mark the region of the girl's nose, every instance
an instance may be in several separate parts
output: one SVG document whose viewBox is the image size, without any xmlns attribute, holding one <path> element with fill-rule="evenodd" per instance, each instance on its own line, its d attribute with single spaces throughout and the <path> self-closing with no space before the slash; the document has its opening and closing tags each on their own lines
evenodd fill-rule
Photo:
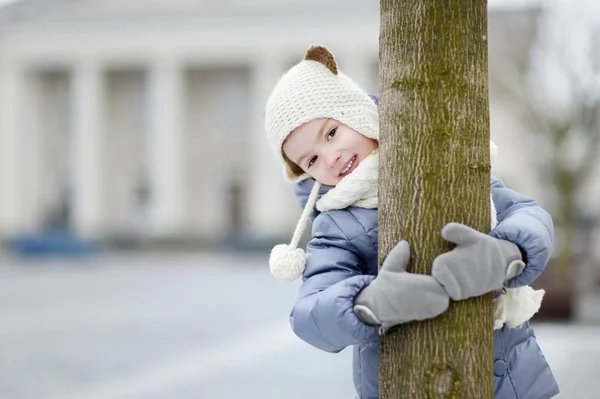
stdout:
<svg viewBox="0 0 600 399">
<path fill-rule="evenodd" d="M 327 157 L 326 159 L 328 167 L 331 168 L 335 167 L 336 166 L 341 155 L 339 152 L 331 152 Z"/>
</svg>

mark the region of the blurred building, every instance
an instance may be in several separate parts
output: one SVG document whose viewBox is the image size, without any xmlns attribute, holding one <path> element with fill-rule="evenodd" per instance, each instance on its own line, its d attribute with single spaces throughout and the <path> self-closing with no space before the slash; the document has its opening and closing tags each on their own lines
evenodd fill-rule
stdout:
<svg viewBox="0 0 600 399">
<path fill-rule="evenodd" d="M 344 70 L 371 92 L 375 91 L 377 75 L 378 9 L 362 1 L 339 2 L 149 1 L 37 1 L 18 2 L 3 9 L 0 36 L 0 149 L 0 234 L 8 237 L 49 228 L 68 229 L 82 236 L 100 239 L 133 235 L 151 238 L 190 238 L 217 242 L 229 236 L 232 231 L 242 231 L 250 238 L 265 239 L 289 235 L 298 215 L 299 209 L 263 134 L 263 107 L 269 93 L 279 76 L 300 58 L 310 44 L 322 43 L 332 48 Z"/>
<path fill-rule="evenodd" d="M 299 59 L 311 44 L 327 45 L 335 55 L 341 69 L 372 94 L 377 92 L 379 9 L 370 2 L 355 0 L 304 1 L 182 0 L 159 1 L 121 0 L 23 0 L 0 10 L 0 236 L 8 237 L 51 229 L 66 230 L 85 237 L 101 240 L 132 236 L 151 239 L 189 239 L 212 242 L 224 241 L 235 233 L 256 241 L 277 241 L 290 235 L 300 213 L 290 187 L 282 180 L 280 169 L 263 135 L 263 106 L 278 77 Z M 537 196 L 535 175 L 522 172 L 518 166 L 527 163 L 529 147 L 523 145 L 522 128 L 517 127 L 501 101 L 496 101 L 493 77 L 497 73 L 508 79 L 521 71 L 507 67 L 506 57 L 528 57 L 535 30 L 536 10 L 507 12 L 490 10 L 489 38 L 493 138 L 510 157 L 501 157 L 497 167 L 513 185 Z"/>
</svg>

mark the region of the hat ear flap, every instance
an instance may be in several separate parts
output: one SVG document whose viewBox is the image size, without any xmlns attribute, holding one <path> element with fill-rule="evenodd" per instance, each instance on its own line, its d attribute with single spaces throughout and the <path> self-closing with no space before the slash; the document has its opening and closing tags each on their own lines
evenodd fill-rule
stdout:
<svg viewBox="0 0 600 399">
<path fill-rule="evenodd" d="M 275 246 L 271 252 L 269 262 L 271 273 L 278 279 L 284 281 L 292 281 L 302 276 L 305 269 L 306 261 L 306 256 L 304 251 L 297 247 L 303 233 L 310 219 L 310 215 L 314 208 L 319 193 L 320 183 L 315 181 L 307 202 L 297 225 L 291 241 L 289 245 L 283 244 Z"/>
<path fill-rule="evenodd" d="M 316 61 L 322 64 L 328 68 L 336 76 L 338 73 L 337 65 L 333 56 L 325 47 L 321 46 L 311 46 L 307 51 L 304 58 L 306 60 L 311 60 Z"/>
</svg>

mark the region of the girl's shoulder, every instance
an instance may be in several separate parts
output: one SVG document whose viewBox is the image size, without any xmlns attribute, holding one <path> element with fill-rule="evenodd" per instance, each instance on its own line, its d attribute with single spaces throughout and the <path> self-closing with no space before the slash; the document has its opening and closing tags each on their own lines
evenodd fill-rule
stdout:
<svg viewBox="0 0 600 399">
<path fill-rule="evenodd" d="M 321 235 L 322 236 L 334 235 L 341 231 L 347 240 L 352 240 L 360 236 L 377 232 L 377 226 L 378 222 L 377 215 L 377 209 L 368 209 L 356 207 L 349 207 L 344 209 L 330 210 L 320 213 L 315 219 L 313 223 L 313 236 Z"/>
</svg>

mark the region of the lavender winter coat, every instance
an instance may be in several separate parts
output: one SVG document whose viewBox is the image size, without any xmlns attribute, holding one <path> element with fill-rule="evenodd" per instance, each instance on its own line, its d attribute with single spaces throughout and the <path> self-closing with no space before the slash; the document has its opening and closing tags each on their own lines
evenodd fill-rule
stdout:
<svg viewBox="0 0 600 399">
<path fill-rule="evenodd" d="M 378 399 L 378 335 L 376 327 L 362 324 L 353 313 L 353 301 L 355 296 L 374 279 L 378 271 L 377 264 L 378 230 L 377 209 L 350 207 L 346 209 L 329 211 L 322 213 L 314 212 L 312 238 L 307 247 L 306 258 L 306 268 L 296 302 L 290 314 L 290 322 L 293 330 L 298 337 L 317 348 L 335 353 L 353 345 L 353 379 L 358 399 Z M 494 332 L 494 381 L 495 399 L 536 399 L 551 398 L 560 391 L 537 342 L 533 331 L 528 322 L 517 330 L 506 327 Z M 498 225 L 490 234 L 495 237 L 508 240 L 519 245 L 526 254 L 528 264 L 522 274 L 507 283 L 509 287 L 528 285 L 543 271 L 550 257 L 553 244 L 553 225 L 550 215 L 537 205 L 535 201 L 505 187 L 500 180 L 492 178 L 492 194 L 497 213 Z M 295 186 L 303 208 L 315 180 L 308 179 Z M 327 192 L 332 187 L 322 186 L 320 194 Z"/>
</svg>

